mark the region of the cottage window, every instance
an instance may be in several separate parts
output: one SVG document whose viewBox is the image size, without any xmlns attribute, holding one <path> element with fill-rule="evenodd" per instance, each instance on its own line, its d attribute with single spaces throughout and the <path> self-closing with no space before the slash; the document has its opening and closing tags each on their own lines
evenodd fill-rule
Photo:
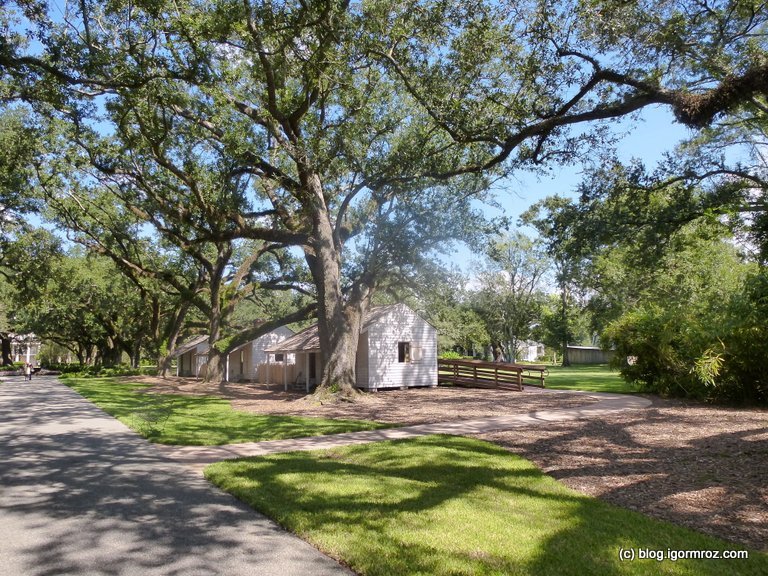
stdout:
<svg viewBox="0 0 768 576">
<path fill-rule="evenodd" d="M 411 357 L 410 342 L 398 342 L 398 363 L 408 363 L 411 361 Z"/>
<path fill-rule="evenodd" d="M 283 362 L 284 360 L 284 354 L 282 353 L 276 353 L 274 356 L 276 362 Z"/>
</svg>

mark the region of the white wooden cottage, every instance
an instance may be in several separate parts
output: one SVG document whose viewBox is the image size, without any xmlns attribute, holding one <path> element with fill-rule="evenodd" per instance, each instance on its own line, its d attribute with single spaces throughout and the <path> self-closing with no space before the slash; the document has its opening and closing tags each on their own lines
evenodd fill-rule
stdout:
<svg viewBox="0 0 768 576">
<path fill-rule="evenodd" d="M 409 307 L 403 304 L 372 307 L 362 324 L 356 360 L 356 382 L 358 388 L 371 391 L 384 389 L 431 386 L 437 386 L 437 330 Z M 295 376 L 290 378 L 288 371 L 284 371 L 283 383 L 286 389 L 289 383 L 303 384 L 307 390 L 316 385 L 322 372 L 317 324 L 272 347 L 268 351 L 272 359 L 274 354 L 295 355 Z M 279 380 L 269 378 L 274 382 Z"/>
<path fill-rule="evenodd" d="M 265 381 L 265 375 L 268 358 L 266 350 L 279 344 L 294 335 L 293 331 L 286 327 L 280 327 L 272 331 L 240 346 L 230 353 L 228 357 L 227 376 L 227 381 L 244 381 L 261 382 Z M 294 355 L 287 355 L 284 359 L 289 371 L 294 363 Z"/>
<path fill-rule="evenodd" d="M 267 356 L 266 349 L 277 345 L 295 333 L 287 327 L 280 327 L 272 331 L 242 345 L 228 354 L 224 380 L 233 382 L 242 381 L 261 381 L 267 365 Z M 184 376 L 201 377 L 204 366 L 208 360 L 209 344 L 207 335 L 201 335 L 181 345 L 173 355 L 178 357 L 177 366 L 177 376 Z M 293 364 L 293 356 L 289 356 L 285 358 L 289 371 Z"/>
<path fill-rule="evenodd" d="M 527 362 L 535 362 L 545 354 L 545 347 L 542 343 L 531 341 L 518 342 L 518 349 L 516 357 L 516 360 Z"/>
<path fill-rule="evenodd" d="M 208 335 L 200 335 L 182 344 L 173 352 L 172 356 L 177 357 L 177 364 L 176 375 L 186 377 L 199 377 L 203 366 L 206 362 L 209 348 L 208 339 Z"/>
</svg>

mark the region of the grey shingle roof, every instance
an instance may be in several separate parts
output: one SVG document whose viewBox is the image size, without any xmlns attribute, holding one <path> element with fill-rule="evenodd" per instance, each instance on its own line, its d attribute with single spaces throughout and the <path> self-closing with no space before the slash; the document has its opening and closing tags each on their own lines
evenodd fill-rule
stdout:
<svg viewBox="0 0 768 576">
<path fill-rule="evenodd" d="M 171 357 L 177 357 L 193 349 L 202 343 L 208 340 L 208 335 L 200 335 L 190 340 L 185 342 L 178 347 L 172 352 Z"/>
</svg>

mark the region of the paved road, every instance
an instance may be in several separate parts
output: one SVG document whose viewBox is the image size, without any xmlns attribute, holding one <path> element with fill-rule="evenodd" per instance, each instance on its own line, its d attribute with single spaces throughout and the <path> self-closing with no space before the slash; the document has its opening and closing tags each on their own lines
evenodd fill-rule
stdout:
<svg viewBox="0 0 768 576">
<path fill-rule="evenodd" d="M 180 464 L 167 459 L 158 449 L 54 379 L 42 376 L 29 382 L 13 377 L 0 384 L 0 576 L 82 575 L 191 576 L 199 575 L 256 576 L 323 575 L 352 574 L 340 565 L 214 487 Z"/>
</svg>

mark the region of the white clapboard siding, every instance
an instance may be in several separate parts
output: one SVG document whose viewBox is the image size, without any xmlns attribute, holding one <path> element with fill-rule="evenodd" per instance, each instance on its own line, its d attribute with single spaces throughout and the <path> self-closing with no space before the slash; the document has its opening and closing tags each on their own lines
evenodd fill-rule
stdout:
<svg viewBox="0 0 768 576">
<path fill-rule="evenodd" d="M 358 385 L 362 388 L 376 389 L 427 386 L 435 386 L 437 382 L 437 330 L 404 304 L 389 307 L 387 312 L 369 325 L 366 332 L 361 337 L 366 335 L 367 353 L 367 384 L 358 378 Z M 408 362 L 398 362 L 398 346 L 399 342 L 408 342 L 411 354 Z M 359 357 L 358 366 L 364 364 Z"/>
<path fill-rule="evenodd" d="M 266 350 L 293 335 L 292 331 L 285 327 L 280 327 L 240 347 L 229 355 L 229 381 L 243 380 L 254 381 L 260 381 L 259 366 L 267 362 Z M 288 363 L 293 363 L 294 356 L 289 354 Z"/>
<path fill-rule="evenodd" d="M 184 377 L 199 377 L 201 368 L 207 360 L 208 345 L 207 341 L 201 341 L 179 356 L 177 361 L 178 365 L 178 375 Z"/>
</svg>

